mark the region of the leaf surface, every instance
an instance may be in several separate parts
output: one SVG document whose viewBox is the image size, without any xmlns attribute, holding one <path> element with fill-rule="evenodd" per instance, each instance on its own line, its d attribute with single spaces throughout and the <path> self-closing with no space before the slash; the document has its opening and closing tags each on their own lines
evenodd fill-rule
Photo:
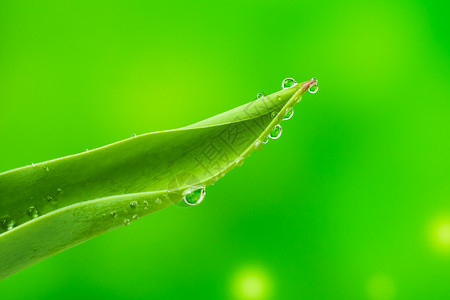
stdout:
<svg viewBox="0 0 450 300">
<path fill-rule="evenodd" d="M 215 182 L 244 160 L 252 151 L 263 146 L 262 142 L 276 125 L 280 123 L 287 111 L 299 102 L 304 92 L 316 82 L 311 80 L 280 91 L 192 125 L 179 129 L 150 133 L 134 137 L 90 151 L 13 170 L 0 174 L 0 279 L 5 278 L 33 264 L 117 227 L 127 225 L 132 221 L 183 200 L 185 191 L 207 186 Z"/>
</svg>

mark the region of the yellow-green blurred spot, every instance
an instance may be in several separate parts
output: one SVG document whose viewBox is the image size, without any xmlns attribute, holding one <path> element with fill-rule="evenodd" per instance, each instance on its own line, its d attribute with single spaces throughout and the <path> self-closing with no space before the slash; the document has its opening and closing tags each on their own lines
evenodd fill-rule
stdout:
<svg viewBox="0 0 450 300">
<path fill-rule="evenodd" d="M 430 234 L 431 242 L 436 250 L 444 252 L 450 251 L 450 218 L 439 218 L 434 221 L 432 227 L 431 225 L 431 230 Z"/>
<path fill-rule="evenodd" d="M 439 242 L 445 245 L 449 245 L 450 247 L 450 224 L 443 224 L 438 228 L 437 233 L 437 237 Z"/>
<path fill-rule="evenodd" d="M 267 299 L 270 291 L 270 283 L 267 276 L 265 271 L 261 269 L 255 268 L 248 268 L 243 270 L 238 273 L 235 279 L 234 286 L 234 292 L 237 299 L 247 300 L 262 299 Z"/>
<path fill-rule="evenodd" d="M 394 298 L 395 291 L 395 287 L 394 283 L 391 278 L 385 275 L 380 274 L 376 275 L 369 279 L 367 286 L 367 291 L 369 299 L 376 300 L 389 300 Z"/>
</svg>

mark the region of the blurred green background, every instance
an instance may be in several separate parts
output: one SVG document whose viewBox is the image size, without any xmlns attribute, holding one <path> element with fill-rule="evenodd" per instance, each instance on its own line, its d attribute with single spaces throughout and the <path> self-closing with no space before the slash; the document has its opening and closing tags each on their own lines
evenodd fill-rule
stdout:
<svg viewBox="0 0 450 300">
<path fill-rule="evenodd" d="M 173 206 L 57 255 L 0 282 L 1 299 L 334 299 L 394 300 L 399 299 L 450 299 L 450 94 L 448 2 L 425 1 L 274 1 L 190 2 L 160 1 L 0 1 L 0 172 L 102 146 L 138 134 L 188 125 L 255 99 L 258 92 L 275 93 L 286 76 L 305 81 L 314 76 L 319 79 L 320 91 L 314 95 L 307 94 L 296 108 L 294 118 L 283 124 L 283 137 L 270 143 L 210 189 L 201 206 L 185 209 Z"/>
</svg>

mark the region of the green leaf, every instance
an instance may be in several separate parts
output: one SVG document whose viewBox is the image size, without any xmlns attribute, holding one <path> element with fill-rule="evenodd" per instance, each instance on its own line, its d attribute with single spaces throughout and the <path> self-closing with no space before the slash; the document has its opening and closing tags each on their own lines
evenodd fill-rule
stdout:
<svg viewBox="0 0 450 300">
<path fill-rule="evenodd" d="M 201 195 L 199 190 L 215 182 L 244 160 L 254 150 L 263 146 L 262 142 L 315 81 L 310 80 L 249 103 L 192 125 L 183 128 L 141 135 L 90 151 L 17 169 L 0 174 L 0 279 L 5 278 L 33 264 L 117 227 L 127 225 L 134 220 L 183 200 L 183 192 L 192 191 L 187 197 L 186 204 L 195 204 Z"/>
</svg>

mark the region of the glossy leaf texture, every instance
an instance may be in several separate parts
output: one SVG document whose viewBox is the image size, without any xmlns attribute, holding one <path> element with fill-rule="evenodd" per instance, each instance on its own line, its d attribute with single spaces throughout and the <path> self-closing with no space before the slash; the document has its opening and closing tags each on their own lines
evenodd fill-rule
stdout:
<svg viewBox="0 0 450 300">
<path fill-rule="evenodd" d="M 303 94 L 315 81 L 311 80 L 280 91 L 192 125 L 180 129 L 149 133 L 86 152 L 17 169 L 0 174 L 0 280 L 57 253 L 118 227 L 127 225 L 134 220 L 183 200 L 183 192 L 196 187 L 205 187 L 217 181 L 247 157 L 254 150 L 263 146 L 262 142 L 293 106 L 300 101 Z"/>
</svg>

